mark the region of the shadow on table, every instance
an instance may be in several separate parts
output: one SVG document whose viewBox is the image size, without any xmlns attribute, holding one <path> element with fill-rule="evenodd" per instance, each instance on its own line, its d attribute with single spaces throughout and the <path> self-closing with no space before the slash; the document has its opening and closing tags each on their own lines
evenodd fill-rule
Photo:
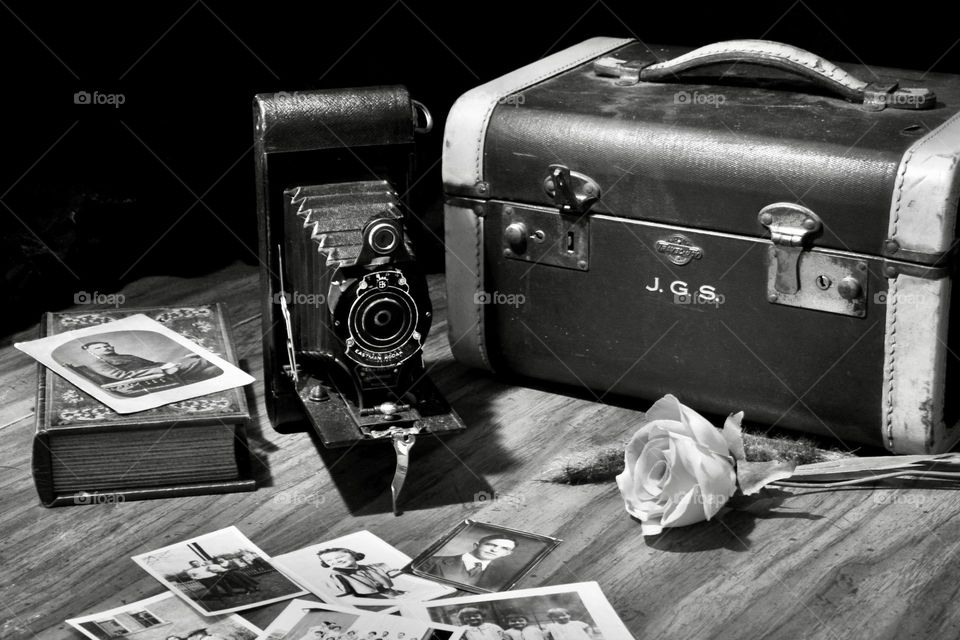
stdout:
<svg viewBox="0 0 960 640">
<path fill-rule="evenodd" d="M 740 497 L 731 501 L 731 505 L 709 522 L 703 522 L 685 527 L 664 529 L 659 535 L 645 537 L 646 544 L 656 550 L 678 552 L 695 552 L 722 548 L 734 551 L 748 551 L 751 545 L 749 537 L 759 519 L 788 519 L 821 520 L 824 516 L 796 510 L 779 509 L 784 502 L 795 494 L 780 489 L 766 488 L 758 496 Z"/>
<path fill-rule="evenodd" d="M 260 382 L 247 385 L 243 388 L 250 414 L 250 421 L 245 431 L 247 448 L 250 455 L 250 470 L 259 488 L 270 487 L 274 486 L 273 478 L 267 461 L 270 454 L 278 450 L 277 446 L 266 439 L 263 433 L 263 425 L 270 425 L 269 418 L 260 414 L 260 406 L 257 401 L 255 387 Z M 251 371 L 249 364 L 245 359 L 241 359 L 238 366 L 245 371 Z"/>
<path fill-rule="evenodd" d="M 503 427 L 491 403 L 504 386 L 489 376 L 474 373 L 467 378 L 470 392 L 447 398 L 468 427 L 464 432 L 443 436 L 421 434 L 412 450 L 408 474 L 400 498 L 400 510 L 409 512 L 454 504 L 468 504 L 489 499 L 495 492 L 486 477 L 510 469 L 519 463 L 512 452 L 506 449 L 498 436 L 498 430 Z M 396 461 L 391 441 L 371 441 L 344 448 L 326 448 L 313 429 L 305 427 L 346 507 L 355 516 L 392 512 L 391 487 Z M 451 364 L 447 373 L 457 374 L 461 365 Z"/>
</svg>

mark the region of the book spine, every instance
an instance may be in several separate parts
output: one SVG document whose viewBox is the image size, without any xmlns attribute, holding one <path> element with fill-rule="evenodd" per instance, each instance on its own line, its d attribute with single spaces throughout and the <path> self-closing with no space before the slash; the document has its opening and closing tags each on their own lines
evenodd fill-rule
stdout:
<svg viewBox="0 0 960 640">
<path fill-rule="evenodd" d="M 47 393 L 49 372 L 46 367 L 37 363 L 37 387 L 34 416 L 36 428 L 32 445 L 32 473 L 36 489 L 41 503 L 45 506 L 51 506 L 55 499 L 53 488 L 53 475 L 49 436 L 45 428 L 47 424 Z M 39 337 L 43 338 L 48 334 L 47 327 L 52 320 L 52 314 L 46 313 L 40 323 L 39 330 Z"/>
</svg>

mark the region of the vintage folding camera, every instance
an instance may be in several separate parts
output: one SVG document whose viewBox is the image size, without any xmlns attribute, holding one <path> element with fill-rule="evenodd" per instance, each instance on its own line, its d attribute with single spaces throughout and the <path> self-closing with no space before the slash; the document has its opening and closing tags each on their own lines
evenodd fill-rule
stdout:
<svg viewBox="0 0 960 640">
<path fill-rule="evenodd" d="M 435 387 L 424 368 L 422 349 L 431 325 L 432 311 L 425 277 L 418 267 L 406 224 L 415 135 L 429 130 L 432 123 L 429 112 L 400 86 L 257 95 L 254 100 L 266 404 L 275 427 L 308 420 L 327 447 L 347 446 L 360 441 L 392 441 L 399 461 L 392 488 L 395 501 L 406 474 L 409 451 L 417 435 L 463 430 L 463 423 Z"/>
</svg>

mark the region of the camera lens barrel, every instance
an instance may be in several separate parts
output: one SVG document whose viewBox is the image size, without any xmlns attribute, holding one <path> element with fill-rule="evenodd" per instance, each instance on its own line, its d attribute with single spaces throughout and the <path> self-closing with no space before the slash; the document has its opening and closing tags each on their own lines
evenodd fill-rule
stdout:
<svg viewBox="0 0 960 640">
<path fill-rule="evenodd" d="M 418 305 L 417 295 L 425 295 L 412 290 L 405 272 L 395 268 L 387 268 L 374 271 L 357 280 L 344 294 L 337 305 L 344 318 L 339 325 L 342 329 L 346 355 L 356 363 L 369 367 L 393 367 L 402 363 L 420 351 L 428 328 L 428 316 L 423 312 L 428 310 L 429 298 L 424 298 Z"/>
</svg>

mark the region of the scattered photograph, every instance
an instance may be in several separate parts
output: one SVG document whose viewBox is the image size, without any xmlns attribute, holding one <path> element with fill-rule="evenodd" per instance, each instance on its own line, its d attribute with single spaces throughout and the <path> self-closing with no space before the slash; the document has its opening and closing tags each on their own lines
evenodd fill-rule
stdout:
<svg viewBox="0 0 960 640">
<path fill-rule="evenodd" d="M 326 602 L 365 607 L 381 607 L 409 600 L 419 601 L 435 599 L 455 592 L 455 588 L 404 573 L 403 569 L 410 564 L 412 559 L 369 531 L 360 531 L 348 535 L 326 541 L 273 558 L 274 565 L 299 584 Z"/>
<path fill-rule="evenodd" d="M 419 576 L 448 583 L 460 589 L 477 593 L 503 591 L 509 589 L 554 549 L 562 541 L 556 538 L 510 529 L 496 525 L 469 520 L 465 520 L 416 558 L 409 567 L 411 572 Z"/>
<path fill-rule="evenodd" d="M 306 591 L 290 580 L 274 567 L 271 558 L 248 539 L 234 526 L 133 557 L 134 561 L 168 588 L 204 615 L 222 614 L 251 608 L 304 595 Z"/>
<path fill-rule="evenodd" d="M 87 637 L 96 640 L 128 639 L 133 640 L 254 640 L 262 631 L 239 615 L 206 616 L 199 614 L 171 592 L 165 593 L 104 612 L 67 620 L 66 622 Z"/>
<path fill-rule="evenodd" d="M 400 610 L 401 615 L 436 623 L 460 625 L 464 631 L 463 640 L 631 640 L 633 637 L 607 600 L 596 582 L 586 582 L 490 594 L 469 596 L 416 604 L 411 603 L 403 605 Z"/>
<path fill-rule="evenodd" d="M 362 611 L 343 606 L 316 603 L 311 601 L 298 599 L 292 601 L 284 610 L 261 634 L 257 640 L 462 640 L 464 631 L 457 626 L 431 622 L 424 619 L 411 619 L 379 612 Z"/>
<path fill-rule="evenodd" d="M 248 384 L 254 380 L 250 375 L 213 353 L 204 349 L 158 322 L 141 313 L 121 319 L 58 334 L 28 342 L 16 343 L 15 346 L 118 413 L 132 413 Z"/>
</svg>

